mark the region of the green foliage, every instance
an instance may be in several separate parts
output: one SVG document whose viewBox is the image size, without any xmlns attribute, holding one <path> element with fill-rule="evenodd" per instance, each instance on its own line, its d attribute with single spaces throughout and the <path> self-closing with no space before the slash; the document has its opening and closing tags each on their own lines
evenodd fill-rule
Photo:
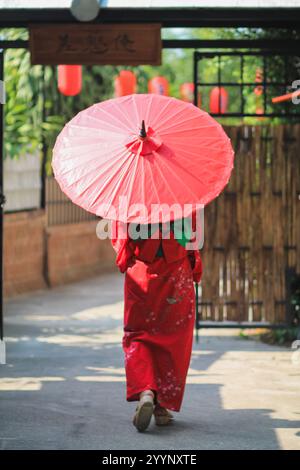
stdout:
<svg viewBox="0 0 300 470">
<path fill-rule="evenodd" d="M 42 71 L 41 67 L 31 68 L 30 63 L 29 54 L 22 50 L 18 50 L 8 49 L 5 54 L 5 81 L 6 93 L 5 116 L 5 144 L 4 149 L 5 153 L 5 157 L 17 158 L 20 154 L 33 153 L 40 148 L 41 142 L 41 110 L 42 103 L 40 89 L 40 79 Z M 17 32 L 13 30 L 3 32 L 2 36 L 8 39 L 27 38 L 26 32 Z"/>
<path fill-rule="evenodd" d="M 31 66 L 29 52 L 22 49 L 8 49 L 5 54 L 5 80 L 6 94 L 5 115 L 5 157 L 16 158 L 27 153 L 42 152 L 43 145 L 47 152 L 49 163 L 51 159 L 52 149 L 57 135 L 68 120 L 81 110 L 97 102 L 112 96 L 113 90 L 113 77 L 117 74 L 116 67 L 83 67 L 83 88 L 81 94 L 75 97 L 64 97 L 57 91 L 57 67 Z M 1 37 L 11 40 L 20 39 L 28 39 L 27 30 L 1 30 Z M 50 172 L 50 163 L 46 166 Z"/>
<path fill-rule="evenodd" d="M 282 346 L 290 346 L 297 338 L 298 332 L 298 328 L 293 327 L 293 328 L 276 329 L 268 332 L 263 335 L 261 335 L 261 340 L 269 344 L 276 344 Z"/>
<path fill-rule="evenodd" d="M 290 347 L 292 343 L 296 340 L 299 334 L 299 327 L 291 327 L 289 328 L 268 329 L 264 328 L 258 329 L 241 330 L 239 334 L 239 338 L 246 340 L 257 340 L 266 343 L 274 345 L 285 346 Z"/>
<path fill-rule="evenodd" d="M 296 325 L 300 326 L 300 275 L 295 273 L 291 280 L 291 294 L 290 301 L 292 320 L 293 324 Z"/>
</svg>

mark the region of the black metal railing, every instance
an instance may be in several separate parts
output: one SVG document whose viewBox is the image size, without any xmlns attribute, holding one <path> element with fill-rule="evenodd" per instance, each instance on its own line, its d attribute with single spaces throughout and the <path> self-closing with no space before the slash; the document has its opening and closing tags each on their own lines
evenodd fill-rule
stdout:
<svg viewBox="0 0 300 470">
<path fill-rule="evenodd" d="M 45 203 L 47 222 L 48 226 L 68 224 L 96 220 L 99 218 L 93 214 L 89 213 L 73 203 L 61 190 L 54 177 L 48 176 L 46 179 L 46 205 Z"/>
<path fill-rule="evenodd" d="M 194 51 L 194 84 L 195 88 L 194 99 L 194 104 L 207 111 L 213 116 L 220 117 L 262 117 L 300 118 L 300 105 L 296 106 L 290 100 L 274 104 L 272 98 L 295 91 L 292 87 L 292 82 L 300 77 L 295 75 L 295 64 L 299 62 L 299 56 L 294 49 L 282 51 L 278 50 L 217 51 Z M 221 93 L 219 93 L 219 101 L 218 112 L 211 112 L 209 108 L 209 94 L 214 87 L 222 87 L 227 89 L 229 101 L 227 109 L 222 111 L 221 98 Z M 253 110 L 254 93 L 260 98 L 260 110 Z M 205 80 L 205 69 L 209 65 L 213 79 Z M 253 98 L 251 103 L 251 94 Z"/>
</svg>

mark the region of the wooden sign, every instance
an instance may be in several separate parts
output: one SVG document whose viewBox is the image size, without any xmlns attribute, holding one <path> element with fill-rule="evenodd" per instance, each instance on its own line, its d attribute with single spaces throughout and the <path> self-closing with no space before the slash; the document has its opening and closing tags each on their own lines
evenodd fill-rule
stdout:
<svg viewBox="0 0 300 470">
<path fill-rule="evenodd" d="M 30 25 L 30 41 L 31 63 L 45 65 L 71 64 L 90 65 L 104 64 L 121 65 L 139 65 L 144 64 L 161 65 L 161 24 L 92 24 L 86 25 L 78 24 L 63 24 L 61 25 Z"/>
</svg>

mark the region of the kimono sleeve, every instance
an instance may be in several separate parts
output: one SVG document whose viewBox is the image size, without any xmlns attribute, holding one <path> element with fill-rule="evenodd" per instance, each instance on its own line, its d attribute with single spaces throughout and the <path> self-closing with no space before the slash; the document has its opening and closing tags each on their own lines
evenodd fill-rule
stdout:
<svg viewBox="0 0 300 470">
<path fill-rule="evenodd" d="M 194 282 L 199 283 L 202 277 L 203 269 L 202 260 L 199 251 L 195 250 L 193 251 L 189 251 L 188 254 L 191 263 L 193 279 Z"/>
<path fill-rule="evenodd" d="M 127 270 L 127 268 L 133 265 L 135 260 L 134 259 L 135 246 L 133 241 L 129 237 L 128 232 L 128 228 L 127 224 L 117 221 L 111 221 L 111 243 L 113 248 L 116 252 L 116 264 L 122 274 Z"/>
</svg>

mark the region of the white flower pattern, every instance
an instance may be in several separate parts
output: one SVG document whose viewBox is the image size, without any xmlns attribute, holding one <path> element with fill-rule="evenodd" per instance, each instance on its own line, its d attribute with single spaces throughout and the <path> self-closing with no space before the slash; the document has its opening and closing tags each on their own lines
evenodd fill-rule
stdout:
<svg viewBox="0 0 300 470">
<path fill-rule="evenodd" d="M 129 346 L 129 347 L 124 348 L 124 362 L 126 368 L 128 365 L 129 360 L 133 357 L 137 349 L 137 345 L 136 342 L 132 342 Z M 124 334 L 123 340 L 123 344 L 125 343 L 126 339 L 126 337 L 128 337 L 130 333 L 126 332 Z"/>
<path fill-rule="evenodd" d="M 184 384 L 181 383 L 176 376 L 174 369 L 170 369 L 165 376 L 157 376 L 157 381 L 158 391 L 157 396 L 158 402 L 165 403 L 169 403 L 168 407 L 172 410 L 174 409 L 172 403 L 177 397 L 177 399 L 181 397 L 183 393 L 184 388 Z"/>
<path fill-rule="evenodd" d="M 166 305 L 165 303 L 163 318 L 166 320 L 160 323 L 160 332 L 172 332 L 183 326 L 193 318 L 195 305 L 194 304 L 194 292 L 193 283 L 190 271 L 187 267 L 180 266 L 169 278 L 167 282 L 168 282 L 174 286 L 172 296 L 166 298 Z M 180 304 L 183 300 L 185 304 L 183 309 L 180 308 Z M 186 302 L 190 303 L 189 310 L 186 306 Z"/>
</svg>

